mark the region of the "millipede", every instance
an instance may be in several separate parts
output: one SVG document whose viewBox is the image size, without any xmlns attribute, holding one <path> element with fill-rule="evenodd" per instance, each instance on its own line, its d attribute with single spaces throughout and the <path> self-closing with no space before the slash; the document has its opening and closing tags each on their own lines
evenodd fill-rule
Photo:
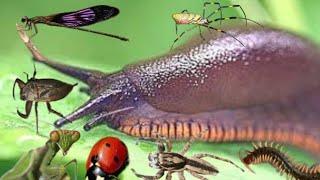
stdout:
<svg viewBox="0 0 320 180">
<path fill-rule="evenodd" d="M 252 151 L 246 151 L 246 155 L 243 157 L 241 157 L 241 151 L 239 154 L 241 160 L 248 169 L 254 173 L 254 171 L 248 165 L 255 164 L 268 163 L 274 167 L 281 175 L 286 174 L 289 179 L 306 180 L 320 180 L 320 164 L 315 164 L 310 167 L 303 163 L 294 162 L 291 157 L 290 157 L 282 150 L 282 146 L 279 144 L 273 145 L 273 143 L 269 143 L 265 142 L 266 143 L 253 144 L 254 148 Z"/>
</svg>

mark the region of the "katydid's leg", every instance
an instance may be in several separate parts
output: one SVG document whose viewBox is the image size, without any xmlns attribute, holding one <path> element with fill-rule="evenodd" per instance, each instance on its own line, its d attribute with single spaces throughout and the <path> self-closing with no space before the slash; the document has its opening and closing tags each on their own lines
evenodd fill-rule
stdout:
<svg viewBox="0 0 320 180">
<path fill-rule="evenodd" d="M 25 119 L 29 117 L 27 116 L 29 116 L 31 111 L 32 105 L 33 102 L 31 101 L 27 101 L 25 107 L 26 114 L 21 113 L 18 109 L 17 111 L 18 115 L 23 118 Z"/>
<path fill-rule="evenodd" d="M 62 64 L 53 61 L 44 56 L 36 47 L 32 42 L 26 33 L 22 28 L 21 26 L 17 25 L 17 29 L 20 36 L 20 37 L 28 49 L 32 54 L 35 61 L 40 62 L 49 66 L 63 73 L 78 79 L 90 85 L 90 84 L 94 82 L 90 82 L 91 79 L 99 79 L 104 76 L 107 75 L 99 71 L 83 69 L 84 68 L 79 68 Z"/>
<path fill-rule="evenodd" d="M 52 109 L 52 108 L 49 102 L 46 102 L 47 108 L 50 113 L 53 113 L 63 118 L 64 116 L 60 113 Z"/>
<path fill-rule="evenodd" d="M 214 158 L 215 159 L 229 163 L 240 169 L 243 173 L 244 171 L 244 170 L 233 162 L 227 159 L 216 156 L 211 154 L 203 153 L 201 154 L 197 154 L 192 157 L 196 158 L 200 158 L 199 159 L 206 157 Z"/>
</svg>

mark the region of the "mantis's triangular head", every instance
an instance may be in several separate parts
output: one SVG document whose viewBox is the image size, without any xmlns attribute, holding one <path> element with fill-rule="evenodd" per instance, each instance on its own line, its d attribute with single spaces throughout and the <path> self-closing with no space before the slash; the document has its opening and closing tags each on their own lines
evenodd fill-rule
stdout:
<svg viewBox="0 0 320 180">
<path fill-rule="evenodd" d="M 57 144 L 62 151 L 63 155 L 66 155 L 68 151 L 72 145 L 74 143 L 80 138 L 80 134 L 78 131 L 68 130 L 53 130 L 55 131 L 51 131 L 50 135 L 50 139 L 52 143 L 53 142 Z"/>
</svg>

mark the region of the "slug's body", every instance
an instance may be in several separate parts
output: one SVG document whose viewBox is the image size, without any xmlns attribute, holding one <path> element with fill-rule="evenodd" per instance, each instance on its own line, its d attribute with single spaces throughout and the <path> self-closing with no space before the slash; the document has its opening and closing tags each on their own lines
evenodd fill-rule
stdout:
<svg viewBox="0 0 320 180">
<path fill-rule="evenodd" d="M 100 122 L 105 122 L 111 127 L 130 135 L 142 137 L 154 137 L 158 134 L 173 139 L 185 139 L 195 136 L 205 129 L 209 129 L 200 139 L 204 141 L 220 142 L 225 141 L 258 141 L 267 140 L 292 144 L 319 155 L 320 149 L 320 55 L 316 46 L 297 36 L 277 30 L 261 29 L 230 30 L 245 46 L 238 43 L 232 37 L 222 34 L 217 37 L 209 36 L 205 42 L 192 44 L 172 54 L 137 64 L 127 66 L 121 71 L 111 74 L 77 68 L 56 63 L 43 56 L 33 45 L 23 31 L 19 31 L 22 38 L 36 60 L 52 67 L 62 72 L 77 78 L 88 84 L 90 88 L 91 99 L 71 114 L 70 114 L 54 123 L 58 127 L 90 114 L 94 115 L 91 121 L 84 126 L 87 131 Z M 132 109 L 107 116 L 102 116 L 108 112 L 126 107 L 133 107 Z"/>
<path fill-rule="evenodd" d="M 278 170 L 281 174 L 284 173 L 291 179 L 304 180 L 320 180 L 320 164 L 314 164 L 313 166 L 309 167 L 307 165 L 303 164 L 299 164 L 292 161 L 290 157 L 289 157 L 278 148 L 268 144 L 264 145 L 260 144 L 261 145 L 254 145 L 254 150 L 250 151 L 247 151 L 247 152 L 246 156 L 241 158 L 242 162 L 252 171 L 249 167 L 249 165 L 254 164 L 268 163 Z"/>
</svg>

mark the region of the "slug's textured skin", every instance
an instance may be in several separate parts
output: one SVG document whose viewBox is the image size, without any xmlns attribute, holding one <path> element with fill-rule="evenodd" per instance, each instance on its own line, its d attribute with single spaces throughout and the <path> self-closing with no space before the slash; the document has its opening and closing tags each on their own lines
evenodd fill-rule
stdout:
<svg viewBox="0 0 320 180">
<path fill-rule="evenodd" d="M 35 59 L 65 73 L 81 80 L 89 85 L 91 98 L 88 102 L 66 117 L 55 122 L 57 128 L 91 113 L 94 117 L 84 126 L 87 130 L 103 121 L 113 128 L 117 129 L 130 135 L 142 137 L 154 137 L 158 134 L 174 139 L 183 139 L 198 135 L 202 131 L 209 129 L 201 135 L 201 140 L 214 142 L 227 141 L 263 141 L 267 140 L 292 144 L 319 155 L 320 146 L 320 56 L 318 48 L 311 43 L 300 37 L 286 32 L 266 28 L 248 29 L 242 30 L 235 29 L 229 31 L 246 46 L 245 47 L 229 36 L 222 34 L 216 36 L 208 34 L 207 40 L 199 43 L 191 43 L 183 48 L 169 55 L 127 66 L 120 71 L 112 74 L 105 74 L 100 72 L 81 69 L 63 65 L 51 61 L 39 54 L 33 53 Z M 126 107 L 134 107 L 130 110 L 106 116 L 108 112 Z"/>
</svg>

